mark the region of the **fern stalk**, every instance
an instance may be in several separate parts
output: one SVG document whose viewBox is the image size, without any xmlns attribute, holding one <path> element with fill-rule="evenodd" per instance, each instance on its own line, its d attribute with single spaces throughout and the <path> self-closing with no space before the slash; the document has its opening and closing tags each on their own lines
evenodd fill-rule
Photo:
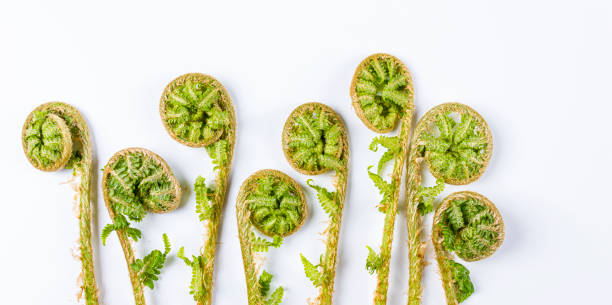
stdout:
<svg viewBox="0 0 612 305">
<path fill-rule="evenodd" d="M 393 56 L 381 53 L 377 53 L 368 57 L 361 62 L 356 70 L 351 84 L 350 93 L 356 113 L 367 127 L 378 133 L 390 132 L 400 121 L 400 129 L 398 137 L 387 137 L 381 136 L 373 139 L 370 149 L 376 151 L 379 145 L 388 149 L 381 158 L 378 165 L 378 174 L 368 172 L 383 196 L 379 209 L 385 213 L 382 241 L 379 254 L 368 248 L 370 253 L 366 266 L 370 272 L 377 272 L 377 284 L 373 304 L 387 304 L 388 281 L 394 228 L 398 205 L 401 181 L 410 138 L 410 133 L 414 111 L 412 78 L 408 70 L 400 60 Z M 392 159 L 394 162 L 391 183 L 387 183 L 379 175 L 385 163 Z"/>
<path fill-rule="evenodd" d="M 493 146 L 491 133 L 485 121 L 476 111 L 465 105 L 457 103 L 447 103 L 435 107 L 426 113 L 419 121 L 416 126 L 411 140 L 407 166 L 406 192 L 407 206 L 406 210 L 409 250 L 409 288 L 408 305 L 421 305 L 421 296 L 422 290 L 421 281 L 424 262 L 425 243 L 421 241 L 421 230 L 422 214 L 430 209 L 423 209 L 422 202 L 423 196 L 418 190 L 422 190 L 421 181 L 421 163 L 425 161 L 433 175 L 441 181 L 451 184 L 460 185 L 469 183 L 479 178 L 483 173 L 487 166 L 491 156 Z M 461 120 L 458 124 L 452 117 L 453 112 L 461 116 Z"/>
<path fill-rule="evenodd" d="M 260 273 L 263 262 L 257 259 L 255 252 L 267 252 L 269 247 L 279 247 L 282 242 L 281 236 L 286 236 L 295 232 L 303 223 L 307 214 L 307 206 L 305 197 L 301 188 L 293 179 L 279 171 L 267 169 L 259 171 L 250 176 L 243 182 L 238 195 L 236 207 L 236 213 L 239 236 L 246 282 L 248 301 L 248 305 L 280 305 L 284 291 L 283 287 L 279 287 L 268 297 L 272 275 L 264 271 Z M 279 224 L 283 222 L 285 218 L 281 216 L 287 212 L 283 207 L 288 197 L 300 206 L 296 209 L 288 208 L 299 213 L 301 219 L 295 223 L 295 227 L 288 230 L 283 229 Z M 267 208 L 261 206 L 265 203 L 271 204 L 277 213 L 270 213 L 267 217 L 257 218 L 252 214 Z M 273 242 L 255 235 L 254 227 L 262 228 L 261 232 L 267 235 L 274 235 Z M 276 225 L 267 227 L 263 225 L 269 221 Z M 273 200 L 267 201 L 259 200 L 265 196 Z"/>
<path fill-rule="evenodd" d="M 220 82 L 210 76 L 198 73 L 190 73 L 178 77 L 167 85 L 160 100 L 160 113 L 164 126 L 173 139 L 185 145 L 193 147 L 205 147 L 215 166 L 216 176 L 214 188 L 210 189 L 204 185 L 200 186 L 206 190 L 205 198 L 196 198 L 206 211 L 206 215 L 198 213 L 206 229 L 206 239 L 200 253 L 191 263 L 185 262 L 192 267 L 193 274 L 191 291 L 197 304 L 212 305 L 213 276 L 219 225 L 224 205 L 235 143 L 235 116 L 232 101 L 227 91 Z M 202 272 L 202 281 L 196 280 Z"/>
<path fill-rule="evenodd" d="M 102 187 L 105 202 L 112 224 L 108 224 L 102 231 L 102 241 L 104 245 L 112 230 L 116 232 L 125 257 L 136 305 L 145 305 L 144 289 L 145 285 L 152 289 L 168 254 L 170 250 L 170 245 L 166 234 L 162 235 L 166 251 L 154 250 L 140 260 L 135 258 L 132 242 L 141 238 L 141 231 L 132 227 L 128 220 L 138 222 L 144 218 L 147 212 L 164 213 L 174 210 L 178 207 L 181 196 L 181 189 L 176 178 L 170 168 L 162 158 L 151 151 L 141 148 L 127 148 L 114 154 L 104 167 Z"/>
<path fill-rule="evenodd" d="M 328 106 L 318 103 L 307 103 L 297 107 L 291 114 L 284 125 L 282 137 L 283 149 L 286 159 L 294 169 L 303 174 L 310 175 L 317 175 L 331 170 L 335 170 L 334 183 L 335 191 L 331 192 L 308 181 L 309 186 L 316 190 L 319 201 L 329 217 L 330 223 L 326 229 L 326 251 L 321 257 L 320 263 L 315 266 L 302 256 L 302 260 L 306 275 L 319 290 L 315 302 L 319 304 L 332 304 L 340 229 L 346 194 L 349 160 L 349 149 L 347 132 L 343 122 L 339 115 Z"/>
<path fill-rule="evenodd" d="M 52 171 L 64 168 L 73 169 L 73 174 L 80 176 L 78 208 L 79 230 L 79 244 L 82 281 L 81 292 L 78 298 L 85 297 L 85 304 L 89 305 L 98 304 L 98 291 L 95 277 L 92 245 L 91 240 L 91 230 L 92 208 L 90 194 L 92 163 L 92 145 L 88 126 L 78 110 L 72 106 L 61 102 L 52 102 L 41 105 L 33 110 L 24 123 L 22 134 L 22 145 L 27 158 L 34 167 L 44 171 Z"/>
</svg>

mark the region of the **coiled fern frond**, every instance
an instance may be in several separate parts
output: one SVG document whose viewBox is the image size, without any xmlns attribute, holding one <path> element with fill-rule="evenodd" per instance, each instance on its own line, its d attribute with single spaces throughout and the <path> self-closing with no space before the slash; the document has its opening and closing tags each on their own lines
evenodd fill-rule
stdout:
<svg viewBox="0 0 612 305">
<path fill-rule="evenodd" d="M 474 288 L 469 276 L 469 271 L 462 265 L 454 261 L 453 252 L 464 261 L 476 261 L 490 256 L 500 247 L 505 235 L 504 223 L 501 215 L 493 203 L 483 196 L 474 192 L 465 191 L 454 193 L 445 198 L 441 205 L 436 209 L 432 231 L 432 239 L 448 304 L 459 304 L 473 293 Z"/>
<path fill-rule="evenodd" d="M 399 198 L 400 185 L 407 153 L 414 110 L 412 78 L 409 71 L 399 59 L 389 54 L 377 53 L 368 57 L 361 62 L 355 71 L 350 89 L 353 107 L 357 115 L 368 128 L 377 133 L 384 133 L 392 131 L 400 121 L 400 130 L 398 136 L 379 136 L 372 139 L 369 149 L 375 152 L 381 147 L 385 150 L 378 163 L 376 174 L 368 169 L 368 175 L 379 190 L 382 198 L 378 205 L 379 212 L 385 213 L 382 241 L 379 255 L 367 245 L 368 253 L 366 264 L 366 269 L 370 274 L 377 273 L 377 283 L 373 304 L 387 304 L 388 281 L 395 220 Z M 385 181 L 381 175 L 385 164 L 393 159 L 393 171 L 390 181 Z"/>
<path fill-rule="evenodd" d="M 352 81 L 350 89 L 351 97 L 353 101 L 353 106 L 358 115 L 366 126 L 377 133 L 385 133 L 394 129 L 399 121 L 406 113 L 406 108 L 412 107 L 413 101 L 413 93 L 412 80 L 410 74 L 402 62 L 398 59 L 390 55 L 381 53 L 377 53 L 370 56 L 363 60 L 357 68 Z"/>
<path fill-rule="evenodd" d="M 421 217 L 433 209 L 432 199 L 443 189 L 443 183 L 458 185 L 467 184 L 481 177 L 488 164 L 491 157 L 493 145 L 491 133 L 485 120 L 473 109 L 465 105 L 457 103 L 447 103 L 436 106 L 425 114 L 416 125 L 410 145 L 410 150 L 407 163 L 406 195 L 407 199 L 407 222 L 409 246 L 409 292 L 408 305 L 417 305 L 421 304 L 421 283 L 425 246 L 420 237 L 421 231 Z M 421 178 L 420 169 L 424 159 L 430 171 L 437 179 L 437 185 L 432 188 L 424 188 L 421 184 Z"/>
<path fill-rule="evenodd" d="M 193 147 L 204 147 L 215 166 L 216 177 L 214 187 L 206 185 L 204 178 L 198 177 L 194 185 L 196 196 L 196 212 L 200 220 L 206 226 L 206 238 L 201 253 L 196 257 L 199 262 L 207 262 L 198 267 L 194 264 L 188 264 L 192 269 L 192 285 L 200 285 L 191 289 L 191 293 L 198 304 L 210 305 L 212 301 L 213 275 L 218 231 L 228 183 L 235 142 L 235 117 L 234 108 L 229 94 L 222 84 L 211 76 L 198 73 L 190 73 L 178 77 L 169 83 L 164 90 L 160 102 L 160 113 L 164 126 L 172 138 L 185 145 Z"/>
<path fill-rule="evenodd" d="M 163 234 L 164 252 L 155 249 L 141 259 L 135 259 L 132 244 L 128 238 L 137 241 L 141 236 L 140 230 L 133 228 L 127 219 L 137 222 L 142 220 L 147 212 L 162 213 L 170 212 L 178 207 L 182 193 L 181 188 L 171 169 L 161 157 L 144 148 L 127 148 L 114 154 L 104 167 L 102 182 L 102 188 L 106 206 L 113 223 L 107 225 L 102 231 L 103 244 L 113 230 L 117 233 L 127 263 L 136 305 L 145 305 L 143 285 L 153 289 L 155 280 L 157 280 L 170 249 L 170 245 L 167 235 Z"/>
<path fill-rule="evenodd" d="M 278 287 L 272 294 L 268 295 L 272 275 L 264 270 L 258 278 L 258 273 L 262 266 L 256 257 L 256 252 L 267 252 L 270 247 L 278 248 L 282 243 L 282 238 L 294 233 L 299 229 L 304 222 L 307 215 L 307 203 L 301 187 L 290 177 L 279 171 L 268 169 L 256 172 L 243 182 L 238 195 L 236 207 L 236 215 L 247 288 L 248 305 L 257 305 L 280 304 L 284 291 L 283 287 Z M 271 241 L 256 235 L 252 227 L 257 228 L 260 232 L 273 237 Z"/>
<path fill-rule="evenodd" d="M 346 165 L 342 158 L 344 146 L 343 139 L 343 124 L 328 109 L 316 103 L 310 103 L 297 108 L 290 116 L 285 125 L 283 132 L 283 147 L 285 155 L 295 169 L 304 174 L 316 174 L 325 172 L 329 170 L 340 170 Z"/>
<path fill-rule="evenodd" d="M 328 214 L 330 223 L 326 230 L 326 249 L 318 265 L 314 265 L 301 255 L 306 275 L 320 291 L 316 299 L 316 304 L 331 304 L 333 296 L 338 243 L 347 185 L 349 153 L 348 136 L 343 122 L 339 115 L 326 105 L 318 103 L 306 103 L 296 108 L 285 122 L 282 135 L 283 151 L 287 160 L 294 169 L 301 173 L 309 175 L 317 175 L 331 170 L 335 170 L 335 191 L 331 192 L 327 189 L 314 184 L 309 180 L 308 185 L 317 191 L 317 196 L 324 211 Z"/>
<path fill-rule="evenodd" d="M 73 175 L 80 177 L 78 204 L 79 234 L 79 244 L 81 268 L 81 292 L 78 296 L 79 301 L 83 296 L 87 305 L 98 305 L 98 290 L 95 277 L 91 231 L 92 205 L 90 196 L 91 190 L 93 152 L 89 129 L 86 122 L 77 109 L 70 105 L 60 102 L 50 102 L 39 106 L 31 112 L 25 121 L 22 130 L 22 146 L 25 154 L 30 163 L 36 168 L 43 171 L 54 171 L 64 168 L 73 170 Z"/>
</svg>

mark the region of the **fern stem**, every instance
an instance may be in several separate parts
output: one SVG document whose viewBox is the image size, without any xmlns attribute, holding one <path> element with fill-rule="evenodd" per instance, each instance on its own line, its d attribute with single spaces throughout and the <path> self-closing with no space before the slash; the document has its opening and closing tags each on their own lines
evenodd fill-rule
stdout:
<svg viewBox="0 0 612 305">
<path fill-rule="evenodd" d="M 421 239 L 421 227 L 422 217 L 419 211 L 419 201 L 418 190 L 421 183 L 421 163 L 426 160 L 430 170 L 437 178 L 441 179 L 446 183 L 458 185 L 469 183 L 479 178 L 487 167 L 492 151 L 492 136 L 485 121 L 476 111 L 465 105 L 457 103 L 445 103 L 437 106 L 430 110 L 420 119 L 415 128 L 410 144 L 407 166 L 406 192 L 407 204 L 406 210 L 409 254 L 409 286 L 408 305 L 420 305 L 422 290 L 421 280 L 424 263 L 425 244 Z M 475 122 L 475 126 L 479 128 L 479 136 L 483 138 L 484 146 L 476 153 L 482 162 L 477 169 L 462 176 L 456 175 L 454 171 L 449 175 L 443 174 L 441 169 L 435 167 L 437 163 L 430 162 L 426 137 L 434 124 L 447 119 L 448 113 L 456 113 L 462 116 L 466 115 Z M 453 134 L 456 130 L 450 127 L 448 137 L 454 141 Z M 451 142 L 451 145 L 459 145 L 460 143 Z M 446 153 L 441 153 L 442 157 L 447 157 Z M 475 130 L 472 125 L 471 133 Z M 466 161 L 461 159 L 458 161 Z"/>
<path fill-rule="evenodd" d="M 128 148 L 115 153 L 104 167 L 102 182 L 102 187 L 105 204 L 112 222 L 110 226 L 114 226 L 125 257 L 136 305 L 145 305 L 144 288 L 144 283 L 138 272 L 133 268 L 136 261 L 132 244 L 134 237 L 129 235 L 126 230 L 136 230 L 129 227 L 129 222 L 127 228 L 119 228 L 118 218 L 140 221 L 144 216 L 145 211 L 159 213 L 165 213 L 177 208 L 181 197 L 181 189 L 176 178 L 167 164 L 160 156 L 144 148 Z M 143 181 L 152 177 L 159 178 L 154 183 L 158 186 L 166 186 L 169 193 L 166 197 L 156 197 L 147 190 L 138 190 L 139 186 L 145 187 Z M 126 207 L 120 207 L 119 202 L 124 203 L 126 196 L 131 196 L 127 208 L 131 210 L 142 210 L 143 215 L 133 215 L 125 211 Z M 146 205 L 146 201 L 153 201 L 153 198 L 159 204 L 154 206 Z M 132 165 L 130 157 L 139 161 L 132 161 L 140 166 Z M 119 180 L 119 183 L 113 183 L 114 179 Z M 106 239 L 103 229 L 103 241 Z"/>
<path fill-rule="evenodd" d="M 236 128 L 234 108 L 229 94 L 222 84 L 211 76 L 199 73 L 189 73 L 180 76 L 171 81 L 164 90 L 160 102 L 160 113 L 164 126 L 173 139 L 185 145 L 193 147 L 206 147 L 217 166 L 216 175 L 216 184 L 210 204 L 215 211 L 211 214 L 211 218 L 205 221 L 207 236 L 200 254 L 206 263 L 202 268 L 202 294 L 194 298 L 197 304 L 212 305 L 212 295 L 214 266 L 219 227 L 226 195 L 235 143 L 235 132 Z M 189 103 L 189 107 L 175 103 L 177 97 L 183 102 Z M 222 143 L 227 143 L 226 149 L 216 150 Z"/>
<path fill-rule="evenodd" d="M 81 271 L 83 282 L 81 289 L 87 305 L 98 304 L 98 290 L 95 277 L 91 227 L 92 212 L 91 193 L 92 168 L 93 152 L 89 129 L 84 119 L 77 109 L 70 105 L 60 102 L 51 102 L 39 106 L 29 115 L 24 124 L 22 133 L 23 147 L 29 161 L 37 168 L 44 171 L 57 170 L 64 167 L 73 168 L 74 174 L 80 176 L 79 199 L 78 203 L 79 225 L 79 240 Z M 36 137 L 41 140 L 38 145 L 45 146 L 44 141 L 45 135 L 32 125 L 35 119 L 48 120 L 56 124 L 61 131 L 63 143 L 63 150 L 60 158 L 50 165 L 46 165 L 40 154 L 36 152 L 34 142 Z M 38 146 L 38 152 L 40 152 L 40 146 Z"/>
<path fill-rule="evenodd" d="M 338 207 L 338 212 L 331 217 L 329 226 L 327 227 L 326 246 L 322 268 L 322 273 L 325 278 L 325 282 L 320 288 L 319 296 L 317 298 L 318 304 L 325 305 L 329 305 L 333 304 L 333 297 L 336 269 L 337 257 L 339 236 L 345 200 L 348 175 L 348 161 L 346 166 L 346 167 L 336 172 L 335 180 Z M 348 150 L 345 157 L 348 160 Z"/>
<path fill-rule="evenodd" d="M 401 179 L 403 174 L 404 163 L 406 158 L 407 153 L 414 110 L 412 104 L 406 110 L 401 122 L 399 138 L 400 140 L 400 150 L 394 158 L 394 164 L 392 176 L 392 181 L 395 186 L 392 199 L 385 214 L 384 225 L 380 250 L 380 255 L 382 259 L 382 263 L 380 267 L 377 271 L 377 284 L 374 296 L 374 304 L 387 304 L 387 300 L 390 263 L 393 239 L 394 235 L 394 228 L 397 211 L 400 192 Z"/>
</svg>

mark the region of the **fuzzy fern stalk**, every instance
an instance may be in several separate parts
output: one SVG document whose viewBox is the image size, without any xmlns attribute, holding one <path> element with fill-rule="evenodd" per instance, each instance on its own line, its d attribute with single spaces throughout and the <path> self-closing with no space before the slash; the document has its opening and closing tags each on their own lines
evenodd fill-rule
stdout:
<svg viewBox="0 0 612 305">
<path fill-rule="evenodd" d="M 368 257 L 366 263 L 366 269 L 371 273 L 377 272 L 377 283 L 373 304 L 387 304 L 388 280 L 394 228 L 402 176 L 409 143 L 410 133 L 414 111 L 412 78 L 408 70 L 400 60 L 390 55 L 379 53 L 370 56 L 363 60 L 356 69 L 350 89 L 350 93 L 356 113 L 368 128 L 378 133 L 385 133 L 393 129 L 400 120 L 400 128 L 399 135 L 391 137 L 381 136 L 374 138 L 369 146 L 372 151 L 377 151 L 380 145 L 386 149 L 377 165 L 377 172 L 367 172 L 383 197 L 378 207 L 380 212 L 385 213 L 382 241 L 379 254 L 368 246 Z M 385 164 L 393 159 L 393 170 L 390 183 L 381 178 L 381 172 Z"/>
<path fill-rule="evenodd" d="M 170 212 L 178 207 L 181 196 L 181 188 L 171 169 L 161 157 L 150 151 L 142 148 L 127 148 L 114 154 L 104 167 L 102 182 L 103 195 L 112 223 L 105 226 L 101 235 L 103 245 L 112 231 L 116 232 L 123 250 L 126 261 L 133 290 L 136 305 L 145 305 L 144 286 L 154 289 L 154 283 L 158 278 L 167 256 L 170 251 L 170 245 L 167 235 L 163 234 L 164 251 L 154 250 L 141 259 L 135 259 L 132 243 L 138 241 L 142 236 L 141 230 L 133 227 L 130 221 L 139 222 L 144 218 L 147 212 L 162 213 Z"/>
<path fill-rule="evenodd" d="M 260 273 L 263 261 L 259 254 L 267 252 L 270 247 L 278 248 L 282 243 L 282 238 L 294 233 L 301 227 L 307 216 L 308 209 L 304 194 L 298 183 L 280 171 L 268 169 L 258 171 L 249 177 L 243 182 L 238 195 L 236 207 L 237 222 L 244 267 L 249 305 L 277 305 L 281 303 L 284 292 L 283 287 L 278 287 L 273 293 L 269 294 L 272 275 L 264 270 Z M 253 228 L 257 229 L 262 233 L 273 238 L 270 240 L 257 236 Z"/>
<path fill-rule="evenodd" d="M 433 189 L 428 191 L 421 186 L 421 175 L 420 171 L 421 163 L 425 161 L 430 171 L 438 180 L 439 186 L 442 182 L 457 185 L 467 184 L 477 179 L 482 175 L 490 160 L 493 146 L 492 137 L 487 124 L 479 114 L 468 106 L 457 103 L 447 103 L 435 107 L 426 113 L 416 125 L 411 141 L 407 167 L 406 191 L 407 201 L 407 220 L 409 251 L 409 292 L 408 305 L 417 305 L 421 304 L 421 283 L 425 245 L 421 240 L 421 217 L 433 209 L 432 201 L 423 199 L 430 192 L 437 193 Z"/>
<path fill-rule="evenodd" d="M 455 305 L 462 302 L 473 293 L 474 287 L 470 279 L 469 272 L 463 265 L 454 260 L 453 252 L 464 261 L 475 261 L 483 259 L 493 254 L 502 244 L 505 234 L 504 224 L 501 215 L 493 203 L 483 196 L 474 192 L 465 191 L 454 193 L 448 196 L 436 210 L 432 230 L 432 239 L 448 305 Z"/>
<path fill-rule="evenodd" d="M 204 178 L 198 177 L 194 185 L 196 196 L 196 213 L 206 229 L 206 238 L 200 254 L 193 256 L 194 260 L 183 259 L 188 266 L 192 268 L 192 281 L 190 292 L 198 304 L 210 305 L 212 301 L 213 277 L 218 230 L 221 218 L 231 166 L 235 142 L 235 117 L 233 104 L 227 91 L 220 82 L 210 76 L 197 73 L 191 73 L 180 76 L 168 84 L 163 93 L 160 102 L 160 113 L 164 126 L 172 138 L 185 145 L 193 147 L 204 147 L 215 164 L 216 178 L 214 185 L 206 185 Z"/>
<path fill-rule="evenodd" d="M 339 115 L 326 105 L 318 103 L 307 103 L 298 107 L 291 113 L 284 126 L 282 137 L 283 148 L 286 159 L 295 170 L 306 175 L 317 175 L 331 170 L 335 170 L 335 191 L 331 192 L 323 187 L 313 184 L 312 180 L 308 180 L 308 185 L 317 191 L 317 196 L 322 207 L 329 217 L 329 224 L 325 231 L 326 235 L 325 240 L 326 248 L 325 253 L 321 255 L 319 263 L 315 265 L 309 262 L 305 257 L 301 256 L 306 275 L 318 289 L 319 292 L 315 302 L 319 304 L 332 304 L 339 237 L 347 183 L 349 159 L 349 147 L 347 132 L 343 122 Z"/>
<path fill-rule="evenodd" d="M 70 105 L 60 102 L 51 102 L 42 105 L 33 110 L 26 119 L 22 131 L 22 144 L 26 157 L 35 168 L 44 171 L 54 171 L 64 168 L 73 169 L 73 175 L 80 176 L 80 181 L 78 203 L 80 261 L 82 266 L 80 279 L 82 279 L 81 292 L 78 297 L 79 301 L 83 296 L 86 304 L 98 304 L 98 292 L 95 278 L 93 254 L 91 239 L 91 228 L 92 210 L 90 194 L 92 163 L 92 146 L 88 126 L 78 110 Z"/>
</svg>

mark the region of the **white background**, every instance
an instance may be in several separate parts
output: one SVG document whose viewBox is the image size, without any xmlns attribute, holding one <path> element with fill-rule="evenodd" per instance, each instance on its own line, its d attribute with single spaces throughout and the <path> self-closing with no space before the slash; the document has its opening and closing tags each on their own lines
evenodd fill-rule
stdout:
<svg viewBox="0 0 612 305">
<path fill-rule="evenodd" d="M 370 304 L 376 279 L 365 271 L 366 245 L 380 245 L 383 215 L 375 210 L 379 195 L 365 173 L 380 155 L 366 149 L 374 134 L 366 128 L 351 109 L 348 88 L 356 65 L 373 52 L 388 52 L 402 59 L 414 76 L 417 117 L 435 105 L 450 101 L 464 102 L 480 112 L 492 128 L 495 144 L 492 161 L 483 178 L 469 186 L 447 187 L 445 194 L 459 190 L 475 190 L 490 198 L 500 209 L 507 227 L 507 238 L 498 252 L 486 260 L 467 264 L 477 291 L 465 304 L 606 304 L 609 300 L 611 264 L 612 207 L 609 193 L 611 165 L 612 3 L 604 1 L 474 1 L 308 1 L 296 5 L 285 1 L 161 1 L 102 1 L 95 4 L 84 1 L 3 1 L 0 5 L 0 67 L 2 152 L 2 200 L 0 268 L 0 304 L 74 304 L 78 266 L 69 253 L 77 234 L 75 219 L 71 211 L 73 190 L 59 183 L 68 180 L 71 172 L 43 173 L 32 168 L 21 151 L 20 129 L 27 114 L 40 103 L 59 99 L 74 105 L 84 114 L 93 135 L 96 174 L 114 152 L 133 145 L 150 149 L 167 159 L 185 190 L 180 208 L 170 214 L 149 216 L 139 226 L 145 234 L 137 253 L 161 247 L 161 233 L 167 232 L 175 248 L 153 293 L 146 292 L 149 304 L 194 304 L 187 290 L 191 271 L 174 256 L 179 246 L 186 246 L 186 253 L 195 253 L 202 243 L 203 227 L 196 221 L 192 184 L 197 175 L 212 176 L 212 164 L 203 149 L 187 148 L 168 137 L 158 114 L 158 100 L 166 83 L 187 71 L 211 74 L 226 86 L 235 104 L 238 124 L 235 158 L 216 262 L 214 304 L 246 304 L 246 292 L 235 218 L 235 200 L 240 183 L 254 171 L 268 167 L 285 171 L 304 186 L 307 178 L 291 169 L 281 152 L 280 135 L 284 120 L 295 106 L 315 100 L 329 104 L 345 119 L 351 142 L 351 175 L 341 234 L 335 304 Z M 302 272 L 299 252 L 315 261 L 324 248 L 319 236 L 325 217 L 310 189 L 306 189 L 312 214 L 302 229 L 269 254 L 265 267 L 275 275 L 273 286 L 286 286 L 285 304 L 303 304 L 316 293 Z M 122 251 L 113 233 L 105 247 L 94 239 L 97 277 L 103 304 L 132 304 L 133 300 Z M 395 233 L 389 304 L 405 304 L 408 280 L 405 205 L 402 199 Z M 429 245 L 424 280 L 423 304 L 443 304 L 443 293 Z M 97 199 L 94 236 L 110 221 L 99 190 L 99 175 L 95 177 Z M 315 177 L 319 183 L 329 182 L 329 177 Z M 423 229 L 430 232 L 430 214 Z M 427 184 L 433 180 L 425 173 Z"/>
</svg>

